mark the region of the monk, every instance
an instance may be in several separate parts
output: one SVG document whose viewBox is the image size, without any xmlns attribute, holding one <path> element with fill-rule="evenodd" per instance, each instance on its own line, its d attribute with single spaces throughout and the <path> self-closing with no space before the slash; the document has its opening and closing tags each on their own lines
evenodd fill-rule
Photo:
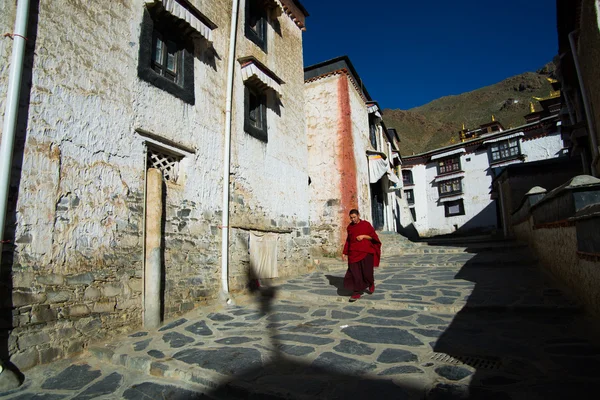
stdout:
<svg viewBox="0 0 600 400">
<path fill-rule="evenodd" d="M 348 213 L 351 221 L 347 228 L 347 239 L 343 251 L 342 260 L 348 260 L 348 268 L 344 280 L 344 288 L 354 291 L 349 302 L 357 301 L 361 297 L 361 293 L 366 290 L 370 295 L 375 291 L 374 276 L 374 267 L 378 267 L 381 253 L 381 243 L 372 225 L 367 221 L 360 219 L 359 210 L 353 209 Z"/>
</svg>

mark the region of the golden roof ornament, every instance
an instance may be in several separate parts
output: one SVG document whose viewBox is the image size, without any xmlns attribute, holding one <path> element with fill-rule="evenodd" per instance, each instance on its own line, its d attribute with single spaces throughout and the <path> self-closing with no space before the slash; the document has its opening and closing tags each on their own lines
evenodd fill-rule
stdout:
<svg viewBox="0 0 600 400">
<path fill-rule="evenodd" d="M 535 111 L 535 107 L 533 103 L 534 102 L 530 102 L 530 112 L 533 113 L 537 111 Z"/>
<path fill-rule="evenodd" d="M 492 114 L 492 122 L 495 122 L 496 120 L 494 114 Z"/>
</svg>

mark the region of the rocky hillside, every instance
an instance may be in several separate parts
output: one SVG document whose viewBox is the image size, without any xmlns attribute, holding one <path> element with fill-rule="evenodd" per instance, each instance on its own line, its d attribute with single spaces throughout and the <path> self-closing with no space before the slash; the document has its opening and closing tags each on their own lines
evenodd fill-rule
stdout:
<svg viewBox="0 0 600 400">
<path fill-rule="evenodd" d="M 535 104 L 538 111 L 540 106 L 532 97 L 543 97 L 548 95 L 552 89 L 546 78 L 554 74 L 554 65 L 551 63 L 536 72 L 527 72 L 504 80 L 496 84 L 458 95 L 442 97 L 422 106 L 407 110 L 384 109 L 384 119 L 388 128 L 396 128 L 401 138 L 401 155 L 406 156 L 430 150 L 452 144 L 452 137 L 456 141 L 458 137 L 458 132 L 464 123 L 467 128 L 473 128 L 490 121 L 492 113 L 506 128 L 520 126 L 525 123 L 524 116 L 529 113 L 529 105 L 530 101 Z"/>
</svg>

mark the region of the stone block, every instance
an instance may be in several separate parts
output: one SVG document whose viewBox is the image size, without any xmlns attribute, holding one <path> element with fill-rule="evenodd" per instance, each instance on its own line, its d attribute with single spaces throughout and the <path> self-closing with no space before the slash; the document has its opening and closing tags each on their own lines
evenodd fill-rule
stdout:
<svg viewBox="0 0 600 400">
<path fill-rule="evenodd" d="M 121 300 L 119 299 L 116 303 L 116 308 L 117 310 L 121 310 L 132 309 L 137 307 L 141 307 L 141 299 L 131 299 Z"/>
<path fill-rule="evenodd" d="M 87 318 L 83 318 L 79 320 L 75 323 L 75 328 L 79 330 L 85 334 L 88 334 L 93 331 L 96 331 L 102 328 L 102 323 L 99 317 L 89 317 Z"/>
<path fill-rule="evenodd" d="M 45 304 L 41 306 L 34 306 L 31 311 L 31 323 L 44 323 L 57 320 L 58 314 L 56 310 L 51 308 Z"/>
<path fill-rule="evenodd" d="M 16 291 L 12 295 L 12 302 L 14 307 L 20 307 L 29 305 L 38 304 L 42 303 L 46 301 L 46 293 L 36 293 Z"/>
<path fill-rule="evenodd" d="M 22 315 L 17 315 L 13 316 L 12 321 L 12 327 L 21 327 L 26 325 L 29 324 L 30 320 L 30 315 L 28 314 L 20 314 Z M 7 329 L 11 327 L 5 327 Z"/>
<path fill-rule="evenodd" d="M 69 301 L 71 298 L 71 292 L 65 291 L 48 291 L 46 294 L 48 303 L 60 303 Z"/>
<path fill-rule="evenodd" d="M 13 272 L 12 279 L 13 288 L 32 288 L 35 277 L 34 272 L 29 272 L 19 271 L 17 272 Z"/>
<path fill-rule="evenodd" d="M 65 279 L 63 275 L 55 274 L 49 274 L 47 275 L 43 275 L 37 276 L 36 280 L 39 284 L 46 285 L 60 285 L 64 284 Z"/>
<path fill-rule="evenodd" d="M 96 313 L 110 313 L 115 311 L 116 301 L 114 300 L 102 300 L 104 301 L 99 301 L 93 304 L 93 312 Z"/>
<path fill-rule="evenodd" d="M 143 289 L 143 281 L 140 279 L 131 279 L 128 283 L 129 288 L 134 292 L 136 292 L 141 293 Z"/>
<path fill-rule="evenodd" d="M 62 349 L 54 347 L 51 347 L 51 348 L 40 350 L 39 353 L 40 362 L 43 364 L 51 362 L 63 357 L 63 353 Z"/>
<path fill-rule="evenodd" d="M 10 361 L 20 370 L 23 371 L 28 369 L 38 364 L 39 364 L 39 352 L 35 349 L 31 349 L 11 355 Z"/>
<path fill-rule="evenodd" d="M 22 333 L 20 336 L 19 334 L 17 342 L 19 350 L 23 350 L 50 342 L 50 336 L 45 332 L 36 332 L 32 333 Z"/>
<path fill-rule="evenodd" d="M 68 285 L 90 285 L 94 280 L 94 276 L 93 274 L 88 272 L 88 273 L 81 274 L 67 277 L 66 281 Z"/>
<path fill-rule="evenodd" d="M 73 341 L 68 345 L 66 350 L 66 354 L 73 354 L 82 352 L 84 349 L 84 342 L 80 341 Z"/>
<path fill-rule="evenodd" d="M 93 287 L 89 287 L 85 289 L 84 295 L 84 299 L 87 300 L 95 300 L 101 297 L 102 293 L 101 293 L 100 289 Z"/>
<path fill-rule="evenodd" d="M 123 289 L 121 285 L 115 284 L 109 284 L 103 287 L 102 288 L 102 292 L 104 296 L 109 297 L 115 297 L 123 293 Z"/>
<path fill-rule="evenodd" d="M 90 314 L 90 311 L 87 305 L 83 304 L 78 304 L 80 305 L 75 305 L 68 307 L 63 308 L 63 313 L 65 317 L 80 317 L 85 316 Z"/>
</svg>

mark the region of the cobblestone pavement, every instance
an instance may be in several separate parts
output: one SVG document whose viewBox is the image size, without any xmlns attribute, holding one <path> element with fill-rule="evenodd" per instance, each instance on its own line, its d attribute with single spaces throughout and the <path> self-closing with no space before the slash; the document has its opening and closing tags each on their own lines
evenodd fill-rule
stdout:
<svg viewBox="0 0 600 400">
<path fill-rule="evenodd" d="M 370 396 L 385 399 L 447 399 L 470 398 L 493 399 L 536 399 L 593 398 L 600 379 L 600 348 L 588 339 L 594 335 L 579 306 L 573 302 L 546 276 L 538 270 L 533 259 L 524 247 L 480 246 L 473 253 L 431 248 L 433 253 L 385 257 L 381 267 L 376 270 L 376 292 L 350 304 L 342 285 L 344 271 L 318 272 L 283 281 L 261 294 L 237 299 L 237 306 L 204 308 L 170 321 L 156 331 L 141 330 L 111 342 L 93 346 L 79 358 L 54 363 L 27 371 L 25 384 L 19 389 L 0 397 L 10 399 L 102 399 L 305 398 L 340 399 Z"/>
</svg>

